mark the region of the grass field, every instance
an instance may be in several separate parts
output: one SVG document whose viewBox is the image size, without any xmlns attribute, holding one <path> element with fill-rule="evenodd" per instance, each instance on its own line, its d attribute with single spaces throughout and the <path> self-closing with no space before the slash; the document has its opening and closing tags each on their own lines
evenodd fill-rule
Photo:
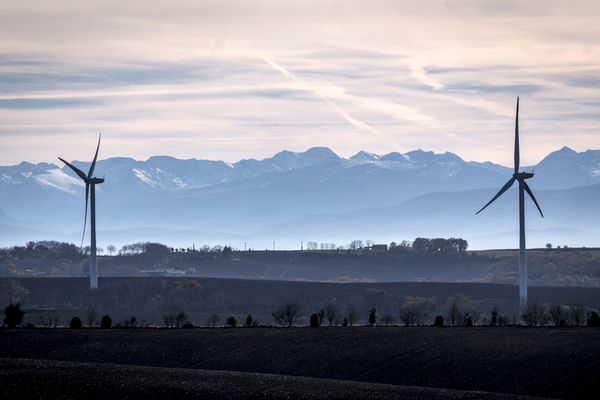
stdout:
<svg viewBox="0 0 600 400">
<path fill-rule="evenodd" d="M 399 250 L 384 252 L 373 252 L 369 250 L 277 251 L 235 251 L 227 257 L 218 252 L 185 252 L 171 253 L 165 248 L 165 254 L 146 253 L 99 257 L 99 272 L 101 277 L 147 277 L 168 275 L 167 270 L 190 277 L 291 281 L 333 282 L 345 283 L 350 282 L 471 282 L 509 284 L 517 283 L 517 249 L 500 249 L 459 252 L 442 252 Z M 559 249 L 528 249 L 529 282 L 534 286 L 600 287 L 600 248 L 563 248 Z M 46 250 L 27 250 L 17 249 L 0 249 L 0 276 L 13 277 L 86 277 L 89 262 L 82 254 L 57 253 Z"/>
<path fill-rule="evenodd" d="M 190 369 L 268 374 L 409 386 L 567 398 L 594 398 L 598 391 L 597 378 L 600 374 L 600 330 L 588 328 L 445 328 L 356 327 L 352 328 L 303 328 L 171 329 L 118 329 L 108 330 L 90 329 L 77 331 L 62 329 L 0 330 L 0 358 L 16 359 L 20 358 L 185 369 L 184 374 Z M 10 371 L 20 371 L 16 368 L 4 366 L 2 375 Z M 24 365 L 25 372 L 35 367 Z"/>
<path fill-rule="evenodd" d="M 583 251 L 589 254 L 593 257 L 600 257 L 600 248 L 582 248 L 578 247 L 576 248 L 570 248 L 560 249 L 554 248 L 550 249 L 544 248 L 531 248 L 527 249 L 528 255 L 547 254 L 567 254 L 570 252 L 581 252 Z M 487 250 L 469 250 L 468 253 L 471 254 L 482 255 L 492 257 L 509 257 L 518 255 L 519 251 L 518 249 L 491 249 Z"/>
</svg>

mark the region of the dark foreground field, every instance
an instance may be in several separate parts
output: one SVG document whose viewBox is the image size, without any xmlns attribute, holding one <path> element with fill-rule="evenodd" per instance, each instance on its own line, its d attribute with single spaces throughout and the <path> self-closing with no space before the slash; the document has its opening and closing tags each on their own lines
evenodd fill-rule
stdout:
<svg viewBox="0 0 600 400">
<path fill-rule="evenodd" d="M 309 398 L 313 391 L 316 398 L 341 396 L 348 391 L 349 397 L 364 398 L 365 392 L 381 398 L 393 396 L 413 398 L 470 398 L 478 394 L 440 391 L 435 388 L 568 398 L 598 398 L 598 377 L 600 373 L 600 330 L 588 328 L 557 329 L 547 328 L 443 328 L 358 327 L 354 328 L 261 328 L 215 329 L 45 330 L 0 330 L 0 376 L 2 387 L 14 379 L 23 382 L 32 377 L 41 385 L 68 385 L 72 399 L 82 382 L 90 382 L 95 397 L 102 394 L 100 386 L 105 384 L 135 398 L 138 389 L 146 383 L 157 387 L 147 392 L 158 395 L 172 386 L 180 393 L 196 391 L 198 396 L 225 397 L 229 394 L 218 392 L 231 389 L 234 398 L 266 390 L 263 397 Z M 169 369 L 147 369 L 95 365 L 53 364 L 17 360 L 17 358 L 160 367 Z M 412 386 L 433 390 L 359 384 L 346 381 Z M 332 379 L 340 382 L 306 380 L 289 376 Z M 270 374 L 279 376 L 236 374 L 223 371 Z"/>
<path fill-rule="evenodd" d="M 38 399 L 47 398 L 101 400 L 113 398 L 150 400 L 171 398 L 188 399 L 328 399 L 396 399 L 418 400 L 429 399 L 451 400 L 524 398 L 520 396 L 508 396 L 504 394 L 403 386 L 267 374 L 135 366 L 125 366 L 109 364 L 62 362 L 42 360 L 0 359 L 0 399 Z"/>
</svg>

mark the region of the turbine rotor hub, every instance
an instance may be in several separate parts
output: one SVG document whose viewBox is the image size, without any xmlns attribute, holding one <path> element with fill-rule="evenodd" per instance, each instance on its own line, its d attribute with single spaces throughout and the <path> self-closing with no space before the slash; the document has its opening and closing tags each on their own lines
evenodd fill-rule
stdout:
<svg viewBox="0 0 600 400">
<path fill-rule="evenodd" d="M 534 173 L 526 172 L 518 172 L 513 174 L 513 177 L 518 180 L 523 180 L 532 178 L 534 175 Z"/>
</svg>

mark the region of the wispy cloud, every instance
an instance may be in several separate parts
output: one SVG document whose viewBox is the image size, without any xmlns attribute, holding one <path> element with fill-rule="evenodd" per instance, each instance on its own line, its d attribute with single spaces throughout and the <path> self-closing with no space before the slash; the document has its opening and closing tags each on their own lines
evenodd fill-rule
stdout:
<svg viewBox="0 0 600 400">
<path fill-rule="evenodd" d="M 436 79 L 427 74 L 425 68 L 422 64 L 417 62 L 413 62 L 410 66 L 410 71 L 413 77 L 417 79 L 425 85 L 429 86 L 436 90 L 444 88 L 444 84 Z"/>
</svg>

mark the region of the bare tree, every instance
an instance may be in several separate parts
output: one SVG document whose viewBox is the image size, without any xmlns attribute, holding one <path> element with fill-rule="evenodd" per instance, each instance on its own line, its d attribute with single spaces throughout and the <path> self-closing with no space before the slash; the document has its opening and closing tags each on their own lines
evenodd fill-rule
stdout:
<svg viewBox="0 0 600 400">
<path fill-rule="evenodd" d="M 215 327 L 219 320 L 219 315 L 216 313 L 211 313 L 208 318 L 208 325 L 211 327 Z"/>
<path fill-rule="evenodd" d="M 480 311 L 476 309 L 472 308 L 468 313 L 474 325 L 478 325 L 481 319 L 481 315 L 482 315 Z"/>
<path fill-rule="evenodd" d="M 406 326 L 413 326 L 415 323 L 416 313 L 414 307 L 405 303 L 401 306 L 399 314 L 400 321 Z"/>
<path fill-rule="evenodd" d="M 96 310 L 93 305 L 89 304 L 86 314 L 86 322 L 88 323 L 88 327 L 92 327 L 98 317 L 98 314 Z"/>
<path fill-rule="evenodd" d="M 45 328 L 49 328 L 50 327 L 48 318 L 47 317 L 45 314 L 40 314 L 38 317 L 38 322 L 41 326 Z"/>
<path fill-rule="evenodd" d="M 338 324 L 338 308 L 335 303 L 331 302 L 326 305 L 324 312 L 325 310 L 325 316 L 329 324 L 329 326 L 336 325 Z"/>
<path fill-rule="evenodd" d="M 63 315 L 56 311 L 49 311 L 45 313 L 41 315 L 40 314 L 39 320 L 43 327 L 54 328 L 55 328 L 64 320 Z"/>
<path fill-rule="evenodd" d="M 549 307 L 549 314 L 552 320 L 556 327 L 561 326 L 561 325 L 566 318 L 566 312 L 562 305 L 554 304 Z"/>
<path fill-rule="evenodd" d="M 541 304 L 532 301 L 527 303 L 523 309 L 521 314 L 521 318 L 527 326 L 542 326 L 546 324 L 549 320 L 548 311 L 547 313 L 546 307 Z"/>
<path fill-rule="evenodd" d="M 353 240 L 348 246 L 350 250 L 355 250 L 364 248 L 363 247 L 363 241 L 361 240 Z"/>
<path fill-rule="evenodd" d="M 457 293 L 447 299 L 448 310 L 447 321 L 452 326 L 460 326 L 464 324 L 465 317 L 465 313 L 461 309 L 467 307 L 471 303 L 471 299 L 467 296 L 461 293 Z"/>
<path fill-rule="evenodd" d="M 272 316 L 274 320 L 277 324 L 281 326 L 285 326 L 286 325 L 285 312 L 283 308 L 279 308 L 277 309 L 272 311 Z"/>
<path fill-rule="evenodd" d="M 183 324 L 188 321 L 188 315 L 179 306 L 173 305 L 169 306 L 167 310 L 163 316 L 163 321 L 166 327 L 179 327 Z"/>
<path fill-rule="evenodd" d="M 573 324 L 578 327 L 584 325 L 586 321 L 587 312 L 585 306 L 581 305 L 574 305 L 570 307 L 570 318 Z"/>
<path fill-rule="evenodd" d="M 52 321 L 52 325 L 54 328 L 58 327 L 58 325 L 64 321 L 64 317 L 61 313 L 57 312 L 53 312 L 51 315 Z"/>
<path fill-rule="evenodd" d="M 276 309 L 271 313 L 274 319 L 279 325 L 284 326 L 291 327 L 300 312 L 301 308 L 298 302 L 291 300 L 286 302 L 280 307 Z"/>
<path fill-rule="evenodd" d="M 164 314 L 163 317 L 163 321 L 165 326 L 170 328 L 174 327 L 175 322 L 174 321 L 174 316 L 170 314 Z"/>
<path fill-rule="evenodd" d="M 107 250 L 109 254 L 109 256 L 113 256 L 111 255 L 116 251 L 116 247 L 113 245 L 108 245 L 107 248 Z"/>
<path fill-rule="evenodd" d="M 412 297 L 408 297 L 400 309 L 400 320 L 407 326 L 411 326 L 416 325 L 421 326 L 425 324 L 425 322 L 434 303 L 433 298 L 417 297 Z"/>
<path fill-rule="evenodd" d="M 459 318 L 459 313 L 460 313 L 457 302 L 452 302 L 449 307 L 448 312 L 447 319 L 450 323 L 451 326 L 456 326 Z"/>
<path fill-rule="evenodd" d="M 319 310 L 317 314 L 316 312 L 318 318 L 318 322 L 319 326 L 322 326 L 323 322 L 323 321 L 325 318 L 325 309 L 323 308 Z"/>
<path fill-rule="evenodd" d="M 175 321 L 175 325 L 176 327 L 180 327 L 181 326 L 187 322 L 189 318 L 186 312 L 182 310 L 179 310 L 175 316 L 174 321 Z"/>
<path fill-rule="evenodd" d="M 351 326 L 356 323 L 358 314 L 354 306 L 350 306 L 347 311 L 346 314 L 346 318 L 348 322 L 348 325 Z"/>
<path fill-rule="evenodd" d="M 318 243 L 315 241 L 308 241 L 307 244 L 307 250 L 312 250 L 314 251 L 318 249 Z"/>
</svg>

